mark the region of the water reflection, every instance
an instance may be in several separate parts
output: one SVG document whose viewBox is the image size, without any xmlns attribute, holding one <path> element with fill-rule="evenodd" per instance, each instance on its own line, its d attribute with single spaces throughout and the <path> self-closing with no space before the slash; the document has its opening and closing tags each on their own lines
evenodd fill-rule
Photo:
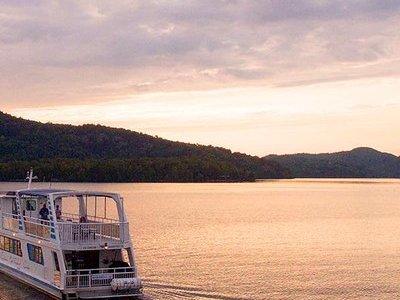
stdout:
<svg viewBox="0 0 400 300">
<path fill-rule="evenodd" d="M 182 184 L 70 184 L 56 183 L 52 187 L 65 187 L 78 189 L 115 191 L 123 194 L 136 250 L 139 270 L 145 280 L 146 292 L 155 299 L 275 299 L 290 298 L 313 299 L 357 299 L 398 298 L 400 294 L 398 279 L 400 260 L 400 200 L 400 180 L 341 180 L 305 180 L 261 181 L 254 183 Z M 0 281 L 2 297 L 23 298 L 29 293 L 19 287 L 11 289 L 9 284 Z M 0 191 L 19 185 L 2 183 Z M 31 298 L 39 299 L 35 293 Z"/>
</svg>

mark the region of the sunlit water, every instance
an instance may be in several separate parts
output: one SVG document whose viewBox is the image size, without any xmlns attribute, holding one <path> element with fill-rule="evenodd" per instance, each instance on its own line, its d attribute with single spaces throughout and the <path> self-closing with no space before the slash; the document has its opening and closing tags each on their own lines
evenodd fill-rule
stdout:
<svg viewBox="0 0 400 300">
<path fill-rule="evenodd" d="M 145 292 L 154 299 L 392 299 L 400 297 L 400 180 L 288 180 L 250 183 L 178 184 L 53 184 L 53 187 L 115 191 L 125 196 L 125 206 L 130 222 L 138 267 L 145 284 Z M 0 275 L 0 299 L 46 299 L 11 280 Z M 12 183 L 1 183 L 0 191 L 23 185 Z"/>
</svg>

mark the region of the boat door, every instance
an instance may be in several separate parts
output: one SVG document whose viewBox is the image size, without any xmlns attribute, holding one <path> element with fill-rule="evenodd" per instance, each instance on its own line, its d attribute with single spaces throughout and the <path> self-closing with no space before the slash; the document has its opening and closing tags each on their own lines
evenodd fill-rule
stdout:
<svg viewBox="0 0 400 300">
<path fill-rule="evenodd" d="M 44 271 L 44 278 L 55 285 L 59 287 L 60 287 L 61 283 L 61 275 L 59 261 L 57 252 L 53 251 L 54 250 L 49 250 L 47 255 L 45 256 L 49 259 L 45 262 Z"/>
<path fill-rule="evenodd" d="M 52 271 L 53 277 L 51 281 L 57 286 L 60 287 L 61 285 L 61 276 L 60 265 L 57 252 L 53 251 L 52 250 L 52 255 L 53 273 Z"/>
</svg>

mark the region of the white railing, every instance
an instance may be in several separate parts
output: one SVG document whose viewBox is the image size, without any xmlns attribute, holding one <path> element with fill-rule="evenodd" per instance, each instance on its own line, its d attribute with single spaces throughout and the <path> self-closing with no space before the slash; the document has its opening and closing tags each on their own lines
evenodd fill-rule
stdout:
<svg viewBox="0 0 400 300">
<path fill-rule="evenodd" d="M 86 218 L 89 223 L 119 223 L 119 220 L 108 218 L 101 217 L 97 216 L 87 215 Z M 75 222 L 79 222 L 81 218 L 80 215 L 72 213 L 65 213 L 63 212 L 61 216 L 61 220 L 65 222 L 71 222 L 71 221 Z"/>
<path fill-rule="evenodd" d="M 51 233 L 50 225 L 50 221 L 41 219 L 30 217 L 23 216 L 24 221 L 25 229 L 26 234 L 45 239 L 50 239 L 50 231 Z"/>
<path fill-rule="evenodd" d="M 88 246 L 120 245 L 124 242 L 129 240 L 129 233 L 128 222 L 117 222 L 115 219 L 110 222 L 104 223 L 89 221 L 89 223 L 80 223 L 75 220 L 66 222 L 62 219 L 57 222 L 59 231 L 60 242 L 65 245 L 73 244 L 77 245 Z M 26 234 L 43 239 L 50 240 L 51 238 L 51 229 L 49 221 L 31 217 L 23 216 L 23 220 Z M 3 229 L 9 230 L 13 232 L 19 232 L 19 222 L 18 215 L 6 213 L 2 213 L 1 224 Z"/>
<path fill-rule="evenodd" d="M 19 224 L 18 215 L 7 213 L 2 213 L 2 228 L 5 229 L 15 232 L 18 232 L 19 230 Z"/>
<path fill-rule="evenodd" d="M 60 240 L 62 244 L 78 244 L 86 246 L 96 245 L 108 243 L 106 244 L 110 245 L 116 244 L 120 244 L 125 241 L 125 236 L 128 231 L 128 223 L 81 223 L 65 222 L 63 223 L 58 223 L 58 225 L 60 236 Z"/>
<path fill-rule="evenodd" d="M 80 219 L 79 215 L 70 213 L 65 213 L 63 212 L 59 220 L 57 221 L 60 222 L 79 222 L 79 218 Z"/>
<path fill-rule="evenodd" d="M 25 228 L 25 232 L 26 234 L 45 239 L 50 239 L 50 231 L 51 233 L 49 221 L 30 217 L 23 216 L 23 220 Z M 2 228 L 15 232 L 19 232 L 19 222 L 18 215 L 6 213 L 2 213 Z"/>
<path fill-rule="evenodd" d="M 93 269 L 67 270 L 65 280 L 65 284 L 66 288 L 88 288 L 105 286 L 109 286 L 111 282 L 114 278 L 135 278 L 136 276 L 134 268 L 130 267 L 124 267 L 120 268 L 115 268 Z"/>
</svg>

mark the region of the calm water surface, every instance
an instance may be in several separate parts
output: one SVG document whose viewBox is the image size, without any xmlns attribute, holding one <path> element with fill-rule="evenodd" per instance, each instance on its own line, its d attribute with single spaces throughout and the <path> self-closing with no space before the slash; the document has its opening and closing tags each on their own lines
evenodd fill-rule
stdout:
<svg viewBox="0 0 400 300">
<path fill-rule="evenodd" d="M 123 194 L 136 250 L 137 264 L 145 285 L 145 292 L 154 299 L 392 299 L 400 297 L 400 180 L 287 180 L 283 181 L 266 181 L 253 183 L 177 184 L 53 184 L 53 187 L 62 187 L 114 191 Z M 0 276 L 0 299 L 46 299 L 3 276 Z M 12 183 L 0 183 L 0 190 L 15 188 L 23 185 Z"/>
</svg>

